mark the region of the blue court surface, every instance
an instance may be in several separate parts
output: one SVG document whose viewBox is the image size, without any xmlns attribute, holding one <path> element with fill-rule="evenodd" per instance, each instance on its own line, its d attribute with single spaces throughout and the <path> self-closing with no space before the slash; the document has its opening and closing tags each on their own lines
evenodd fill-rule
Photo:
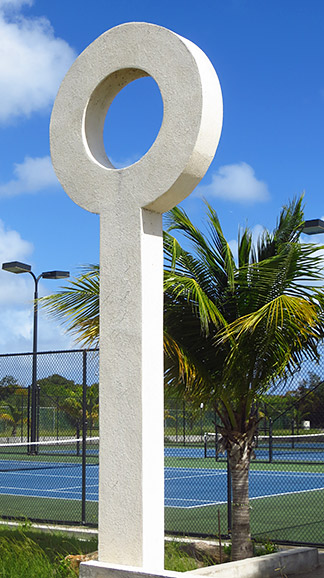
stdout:
<svg viewBox="0 0 324 578">
<path fill-rule="evenodd" d="M 299 447 L 291 448 L 287 443 L 287 447 L 283 446 L 279 448 L 274 447 L 272 451 L 272 461 L 279 462 L 315 462 L 324 463 L 324 445 L 322 441 L 320 444 L 309 444 L 304 447 Z M 204 447 L 183 447 L 165 447 L 165 457 L 199 458 L 204 458 Z M 258 448 L 255 450 L 256 460 L 259 461 L 269 461 L 269 448 Z M 215 459 L 215 449 L 209 449 L 207 454 L 209 459 Z M 225 456 L 220 454 L 220 459 L 224 460 Z"/>
<path fill-rule="evenodd" d="M 81 474 L 81 465 L 71 464 L 61 464 L 37 463 L 37 468 L 22 470 L 23 463 L 18 461 L 16 471 L 0 471 L 0 494 L 5 495 L 72 500 L 80 500 L 82 491 Z M 165 471 L 165 506 L 172 508 L 195 508 L 226 503 L 226 470 L 222 469 L 169 467 Z M 284 495 L 318 491 L 324 489 L 324 473 L 317 473 L 290 471 L 263 471 L 253 470 L 250 475 L 250 499 L 256 499 L 278 495 Z M 86 496 L 87 501 L 98 501 L 98 466 L 88 466 L 87 471 Z M 10 464 L 15 467 L 14 461 Z"/>
</svg>

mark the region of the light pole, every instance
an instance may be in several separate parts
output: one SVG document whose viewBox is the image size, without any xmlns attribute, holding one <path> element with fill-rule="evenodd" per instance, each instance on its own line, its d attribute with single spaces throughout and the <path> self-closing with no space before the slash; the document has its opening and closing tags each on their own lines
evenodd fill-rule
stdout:
<svg viewBox="0 0 324 578">
<path fill-rule="evenodd" d="M 34 283 L 34 302 L 33 309 L 34 313 L 33 320 L 33 336 L 32 369 L 31 409 L 31 418 L 30 441 L 32 444 L 39 440 L 37 438 L 37 339 L 38 317 L 38 283 L 41 278 L 48 279 L 60 279 L 67 278 L 71 275 L 66 271 L 49 271 L 43 272 L 37 277 L 31 270 L 31 266 L 27 264 L 16 261 L 13 262 L 3 263 L 2 268 L 3 270 L 17 274 L 28 273 L 33 277 Z M 35 445 L 31 445 L 30 453 L 37 453 L 37 449 Z"/>
</svg>

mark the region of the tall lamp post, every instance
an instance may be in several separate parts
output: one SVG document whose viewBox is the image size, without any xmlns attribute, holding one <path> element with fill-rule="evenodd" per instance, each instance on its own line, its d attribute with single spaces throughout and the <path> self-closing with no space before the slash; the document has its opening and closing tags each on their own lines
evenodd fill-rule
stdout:
<svg viewBox="0 0 324 578">
<path fill-rule="evenodd" d="M 33 341 L 32 374 L 31 417 L 30 440 L 31 444 L 35 443 L 37 441 L 37 337 L 38 315 L 38 283 L 41 278 L 46 279 L 60 279 L 67 278 L 71 275 L 66 271 L 46 271 L 37 276 L 32 271 L 30 265 L 16 261 L 1 264 L 2 265 L 2 269 L 16 274 L 29 273 L 32 277 L 34 281 L 34 304 L 33 309 L 34 313 L 33 324 Z M 30 450 L 30 453 L 37 453 L 36 445 L 31 445 Z"/>
</svg>

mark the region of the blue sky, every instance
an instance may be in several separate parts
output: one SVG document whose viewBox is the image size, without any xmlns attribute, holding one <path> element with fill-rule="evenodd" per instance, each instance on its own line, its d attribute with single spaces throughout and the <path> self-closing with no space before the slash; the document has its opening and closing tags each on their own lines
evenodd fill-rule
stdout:
<svg viewBox="0 0 324 578">
<path fill-rule="evenodd" d="M 221 139 L 215 158 L 201 184 L 183 204 L 197 224 L 203 223 L 203 195 L 218 211 L 226 235 L 234 249 L 239 226 L 247 224 L 257 233 L 263 226 L 272 229 L 281 206 L 294 196 L 305 190 L 306 218 L 322 217 L 324 213 L 323 190 L 324 176 L 324 3 L 320 0 L 215 0 L 164 0 L 160 3 L 149 0 L 91 0 L 0 0 L 0 262 L 18 260 L 31 264 L 35 273 L 55 269 L 70 270 L 74 276 L 81 265 L 99 261 L 99 217 L 81 209 L 70 200 L 58 183 L 50 164 L 48 131 L 51 109 L 62 78 L 78 54 L 106 30 L 123 22 L 144 21 L 164 26 L 196 43 L 206 52 L 218 74 L 224 98 L 224 121 Z M 162 104 L 158 89 L 152 79 L 142 79 L 125 88 L 115 100 L 107 116 L 105 139 L 106 151 L 116 166 L 128 165 L 142 156 L 154 141 L 162 119 Z M 0 271 L 0 352 L 31 351 L 33 283 L 29 275 L 14 275 Z M 58 325 L 42 316 L 39 325 L 39 350 L 70 348 L 74 343 Z M 43 281 L 40 285 L 41 294 L 52 292 L 61 284 L 57 281 Z"/>
</svg>

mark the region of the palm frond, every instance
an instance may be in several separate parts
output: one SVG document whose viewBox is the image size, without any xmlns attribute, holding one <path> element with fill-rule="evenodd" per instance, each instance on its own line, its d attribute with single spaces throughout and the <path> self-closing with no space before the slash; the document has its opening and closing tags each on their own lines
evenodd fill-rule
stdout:
<svg viewBox="0 0 324 578">
<path fill-rule="evenodd" d="M 66 325 L 68 331 L 75 335 L 77 341 L 87 346 L 97 346 L 99 335 L 99 267 L 96 265 L 91 265 L 83 268 L 83 272 L 77 279 L 70 281 L 68 286 L 63 287 L 57 293 L 44 297 L 39 300 L 40 305 L 53 317 L 58 319 Z"/>
</svg>

